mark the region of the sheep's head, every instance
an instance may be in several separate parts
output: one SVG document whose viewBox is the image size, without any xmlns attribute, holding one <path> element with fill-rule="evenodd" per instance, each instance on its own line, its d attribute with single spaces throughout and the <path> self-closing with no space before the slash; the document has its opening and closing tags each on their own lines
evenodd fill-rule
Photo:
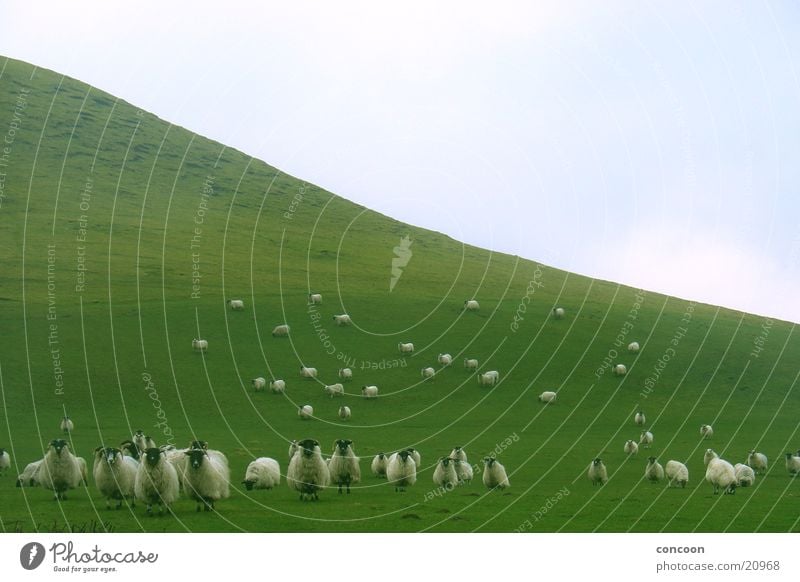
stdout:
<svg viewBox="0 0 800 582">
<path fill-rule="evenodd" d="M 245 480 L 241 482 L 243 483 L 241 484 L 245 486 L 245 489 L 249 491 L 253 489 L 255 482 L 254 480 Z"/>
<path fill-rule="evenodd" d="M 334 442 L 334 448 L 338 448 L 341 453 L 345 454 L 350 446 L 352 445 L 352 440 L 340 439 Z"/>
<path fill-rule="evenodd" d="M 144 451 L 144 459 L 147 464 L 151 466 L 156 466 L 160 462 L 162 454 L 163 454 L 161 450 L 157 448 L 149 448 Z"/>
<path fill-rule="evenodd" d="M 403 462 L 406 462 L 410 455 L 409 451 L 407 450 L 403 450 L 398 453 L 398 454 L 400 458 L 401 458 Z"/>
<path fill-rule="evenodd" d="M 111 447 L 107 447 L 102 449 L 102 457 L 107 464 L 111 465 L 115 464 L 118 456 L 121 455 L 121 450 Z"/>
<path fill-rule="evenodd" d="M 492 457 L 485 457 L 483 460 L 486 465 L 491 468 L 495 463 L 496 459 Z"/>
<path fill-rule="evenodd" d="M 207 454 L 206 450 L 200 449 L 193 449 L 184 453 L 188 457 L 190 466 L 194 469 L 199 469 L 202 465 Z"/>
<path fill-rule="evenodd" d="M 592 463 L 595 466 L 600 466 L 603 464 L 601 459 L 599 458 L 595 458 Z"/>
<path fill-rule="evenodd" d="M 449 466 L 450 463 L 452 459 L 451 459 L 448 457 L 443 457 L 441 458 L 440 459 L 440 463 L 441 463 L 443 467 L 445 467 Z"/>
<path fill-rule="evenodd" d="M 787 460 L 792 458 L 795 455 L 791 452 L 787 452 L 786 455 Z"/>
<path fill-rule="evenodd" d="M 69 445 L 65 440 L 61 439 L 55 439 L 50 442 L 50 448 L 54 450 L 59 457 L 64 449 L 69 450 Z"/>
<path fill-rule="evenodd" d="M 381 460 L 387 459 L 385 453 L 381 452 L 376 456 Z"/>
<path fill-rule="evenodd" d="M 656 457 L 652 456 L 648 458 L 649 464 L 655 464 L 656 460 Z"/>
<path fill-rule="evenodd" d="M 316 440 L 312 439 L 304 439 L 298 443 L 298 447 L 301 449 L 304 456 L 309 457 L 313 456 L 319 444 Z"/>
</svg>

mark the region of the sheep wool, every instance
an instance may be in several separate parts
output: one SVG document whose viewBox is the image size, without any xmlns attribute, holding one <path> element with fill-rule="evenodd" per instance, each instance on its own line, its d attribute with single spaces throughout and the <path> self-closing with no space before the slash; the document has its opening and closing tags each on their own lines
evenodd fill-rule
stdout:
<svg viewBox="0 0 800 582">
<path fill-rule="evenodd" d="M 755 473 L 751 467 L 745 464 L 739 463 L 734 466 L 735 475 L 737 487 L 748 487 L 753 486 L 755 479 Z"/>
<path fill-rule="evenodd" d="M 173 465 L 166 460 L 165 455 L 160 449 L 152 448 L 146 450 L 136 475 L 134 490 L 136 499 L 145 504 L 148 514 L 152 513 L 152 506 L 157 503 L 161 514 L 165 508 L 169 512 L 169 506 L 178 499 L 180 486 L 177 472 Z"/>
<path fill-rule="evenodd" d="M 652 444 L 654 439 L 653 434 L 649 431 L 642 431 L 640 438 L 639 444 L 644 448 L 649 448 Z"/>
<path fill-rule="evenodd" d="M 651 456 L 648 461 L 648 464 L 645 471 L 645 478 L 652 482 L 658 482 L 664 479 L 665 473 L 663 468 L 658 462 L 656 458 Z"/>
<path fill-rule="evenodd" d="M 468 462 L 466 451 L 460 446 L 456 446 L 450 453 L 449 457 L 455 460 L 459 460 L 463 462 Z"/>
<path fill-rule="evenodd" d="M 689 476 L 688 469 L 685 464 L 675 460 L 669 460 L 665 467 L 666 476 L 669 482 L 670 487 L 679 485 L 680 487 L 684 488 L 688 483 Z"/>
<path fill-rule="evenodd" d="M 548 404 L 555 403 L 557 397 L 557 393 L 553 391 L 546 391 L 539 395 L 538 400 L 540 402 Z"/>
<path fill-rule="evenodd" d="M 20 473 L 15 484 L 16 487 L 32 487 L 40 485 L 39 478 L 39 472 L 43 463 L 43 459 L 27 464 L 21 475 Z"/>
<path fill-rule="evenodd" d="M 465 359 L 464 362 L 464 368 L 467 370 L 477 370 L 479 366 L 479 363 L 477 359 Z"/>
<path fill-rule="evenodd" d="M 484 463 L 484 468 L 482 480 L 484 485 L 489 489 L 504 489 L 510 487 L 510 483 L 504 466 L 493 457 L 487 457 L 483 459 Z"/>
<path fill-rule="evenodd" d="M 198 449 L 193 449 L 184 453 L 189 458 L 184 475 L 184 489 L 189 496 L 197 502 L 197 511 L 211 511 L 215 509 L 215 502 L 229 497 L 229 487 L 230 477 L 227 459 L 221 452 Z"/>
<path fill-rule="evenodd" d="M 428 379 L 434 377 L 436 373 L 435 369 L 431 367 L 426 367 L 421 369 L 421 377 L 424 379 Z"/>
<path fill-rule="evenodd" d="M 330 398 L 334 398 L 336 396 L 344 396 L 344 386 L 340 383 L 335 384 L 329 385 L 324 386 L 323 390 L 326 395 L 329 395 Z"/>
<path fill-rule="evenodd" d="M 708 466 L 710 461 L 713 459 L 718 458 L 718 456 L 716 452 L 709 448 L 705 451 L 704 456 L 704 466 Z"/>
<path fill-rule="evenodd" d="M 459 482 L 453 462 L 453 460 L 448 457 L 441 457 L 437 464 L 433 474 L 433 481 L 435 485 L 442 487 L 449 491 L 453 489 Z"/>
<path fill-rule="evenodd" d="M 627 440 L 624 446 L 624 453 L 628 455 L 636 455 L 638 452 L 638 445 L 635 441 L 631 440 Z"/>
<path fill-rule="evenodd" d="M 244 308 L 244 301 L 240 299 L 229 299 L 227 302 L 231 309 L 232 310 L 243 310 Z"/>
<path fill-rule="evenodd" d="M 768 460 L 767 456 L 754 450 L 751 450 L 748 455 L 746 464 L 752 468 L 756 474 L 766 474 L 768 467 Z"/>
<path fill-rule="evenodd" d="M 473 477 L 473 468 L 468 462 L 455 459 L 453 462 L 458 479 L 459 484 L 466 484 L 470 483 Z"/>
<path fill-rule="evenodd" d="M 248 491 L 256 489 L 271 489 L 280 485 L 280 467 L 277 461 L 268 457 L 261 457 L 252 461 L 247 467 L 245 477 L 242 483 Z"/>
<path fill-rule="evenodd" d="M 314 408 L 310 405 L 304 405 L 298 408 L 298 416 L 303 420 L 307 420 L 312 418 L 314 413 Z"/>
<path fill-rule="evenodd" d="M 334 443 L 333 453 L 330 459 L 328 466 L 331 482 L 338 485 L 338 493 L 342 494 L 342 488 L 345 487 L 348 495 L 350 493 L 350 484 L 360 482 L 361 474 L 359 463 L 360 459 L 356 456 L 352 447 L 352 440 L 340 439 Z"/>
<path fill-rule="evenodd" d="M 269 382 L 269 388 L 272 393 L 284 393 L 286 388 L 286 384 L 284 380 L 280 379 L 276 379 Z"/>
<path fill-rule="evenodd" d="M 81 466 L 77 458 L 72 454 L 68 443 L 62 439 L 56 439 L 50 442 L 39 472 L 39 482 L 45 488 L 54 492 L 54 499 L 59 500 L 66 500 L 66 490 L 76 488 L 82 480 Z"/>
<path fill-rule="evenodd" d="M 443 366 L 448 366 L 453 363 L 452 362 L 452 357 L 450 354 L 446 353 L 440 353 L 438 356 L 438 363 Z"/>
<path fill-rule="evenodd" d="M 351 380 L 353 376 L 353 373 L 351 368 L 342 368 L 344 369 L 339 369 L 338 373 L 338 377 L 343 380 L 348 381 L 346 380 Z"/>
<path fill-rule="evenodd" d="M 93 476 L 97 489 L 106 500 L 106 506 L 110 508 L 112 499 L 117 501 L 116 509 L 120 509 L 124 499 L 133 499 L 135 482 L 138 466 L 138 462 L 130 457 L 125 457 L 120 449 L 109 447 L 98 447 L 95 451 L 95 457 L 93 471 Z"/>
<path fill-rule="evenodd" d="M 266 386 L 266 379 L 262 377 L 258 377 L 251 380 L 251 384 L 254 391 L 259 392 L 264 390 Z"/>
<path fill-rule="evenodd" d="M 719 458 L 711 458 L 708 464 L 705 478 L 713 487 L 714 495 L 718 494 L 721 488 L 725 494 L 735 494 L 736 483 L 735 468 L 728 462 Z"/>
<path fill-rule="evenodd" d="M 638 353 L 640 347 L 639 343 L 634 341 L 635 342 L 631 342 L 628 346 L 628 351 L 631 353 Z"/>
<path fill-rule="evenodd" d="M 289 488 L 300 493 L 300 500 L 317 500 L 319 491 L 330 484 L 330 473 L 327 465 L 322 457 L 319 443 L 312 439 L 305 439 L 298 442 L 298 450 L 292 458 L 287 471 L 286 480 Z"/>
<path fill-rule="evenodd" d="M 393 484 L 395 488 L 395 492 L 404 492 L 406 488 L 414 485 L 416 481 L 416 465 L 408 450 L 403 450 L 392 455 L 387 466 L 387 478 L 389 482 Z"/>
</svg>

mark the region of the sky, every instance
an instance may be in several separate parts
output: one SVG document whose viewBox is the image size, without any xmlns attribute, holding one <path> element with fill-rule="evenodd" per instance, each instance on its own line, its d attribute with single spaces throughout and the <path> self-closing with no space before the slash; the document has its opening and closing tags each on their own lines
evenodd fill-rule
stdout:
<svg viewBox="0 0 800 582">
<path fill-rule="evenodd" d="M 48 0 L 37 2 L 3 0 L 0 53 L 72 76 L 116 95 L 171 122 L 234 147 L 337 194 L 408 223 L 440 231 L 467 243 L 524 257 L 586 275 L 800 323 L 800 4 L 790 1 L 470 2 L 318 2 L 168 1 Z"/>
</svg>

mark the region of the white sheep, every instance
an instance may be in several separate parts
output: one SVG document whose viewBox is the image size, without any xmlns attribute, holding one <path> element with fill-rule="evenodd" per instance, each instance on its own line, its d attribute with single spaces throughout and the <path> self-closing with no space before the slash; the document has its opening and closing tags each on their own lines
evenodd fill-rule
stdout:
<svg viewBox="0 0 800 582">
<path fill-rule="evenodd" d="M 395 486 L 395 492 L 401 491 L 405 491 L 406 488 L 414 485 L 416 481 L 416 465 L 414 460 L 408 450 L 402 450 L 391 455 L 386 470 L 387 480 Z"/>
<path fill-rule="evenodd" d="M 278 462 L 274 459 L 267 457 L 261 457 L 252 461 L 247 467 L 245 477 L 242 483 L 247 490 L 270 489 L 277 487 L 280 483 L 280 467 Z"/>
<path fill-rule="evenodd" d="M 405 343 L 401 342 L 402 343 L 398 343 L 398 351 L 402 354 L 412 354 L 414 351 L 414 344 L 409 342 Z"/>
<path fill-rule="evenodd" d="M 557 319 L 563 319 L 563 318 L 565 314 L 565 310 L 560 307 L 558 307 L 553 309 L 553 314 L 556 320 Z"/>
<path fill-rule="evenodd" d="M 352 322 L 350 316 L 347 314 L 342 314 L 338 315 L 334 315 L 333 318 L 334 321 L 337 326 L 346 326 L 351 325 Z"/>
<path fill-rule="evenodd" d="M 80 463 L 70 450 L 69 444 L 64 439 L 56 439 L 50 442 L 38 475 L 39 483 L 45 488 L 54 492 L 54 500 L 66 500 L 66 490 L 78 487 L 83 477 Z"/>
<path fill-rule="evenodd" d="M 705 478 L 713 487 L 716 496 L 721 488 L 725 494 L 734 494 L 736 486 L 735 468 L 728 462 L 719 458 L 712 458 L 708 464 Z"/>
<path fill-rule="evenodd" d="M 624 447 L 624 453 L 628 455 L 636 455 L 638 452 L 638 445 L 635 441 L 631 440 L 626 440 Z"/>
<path fill-rule="evenodd" d="M 473 477 L 473 469 L 471 465 L 467 462 L 459 459 L 454 459 L 453 462 L 456 473 L 458 477 L 459 484 L 470 483 Z"/>
<path fill-rule="evenodd" d="M 272 337 L 287 337 L 290 332 L 290 326 L 287 324 L 280 324 L 275 327 L 272 332 Z"/>
<path fill-rule="evenodd" d="M 302 378 L 311 379 L 315 379 L 318 375 L 318 370 L 313 367 L 302 366 L 301 364 L 299 373 Z"/>
<path fill-rule="evenodd" d="M 421 377 L 424 379 L 429 379 L 434 377 L 436 373 L 435 369 L 431 367 L 425 367 L 421 369 Z"/>
<path fill-rule="evenodd" d="M 330 398 L 334 398 L 336 396 L 344 396 L 344 386 L 340 383 L 335 384 L 329 385 L 324 386 L 323 390 L 326 395 L 329 395 Z"/>
<path fill-rule="evenodd" d="M 140 456 L 143 451 L 149 448 L 156 448 L 155 441 L 149 436 L 145 435 L 142 430 L 136 430 L 132 438 L 133 443 L 136 447 Z"/>
<path fill-rule="evenodd" d="M 705 451 L 704 456 L 704 465 L 707 466 L 712 459 L 719 458 L 716 452 L 709 448 Z"/>
<path fill-rule="evenodd" d="M 413 448 L 407 448 L 406 450 L 408 451 L 414 461 L 416 466 L 418 470 L 422 468 L 421 461 L 421 455 L 417 449 Z"/>
<path fill-rule="evenodd" d="M 229 497 L 229 490 L 230 476 L 227 458 L 218 451 L 211 451 L 199 449 L 193 449 L 185 453 L 188 461 L 183 478 L 184 489 L 189 496 L 197 502 L 196 511 L 211 511 L 215 509 L 215 502 Z"/>
<path fill-rule="evenodd" d="M 321 304 L 322 302 L 322 295 L 318 293 L 309 293 L 308 298 L 308 303 L 311 304 Z"/>
<path fill-rule="evenodd" d="M 800 474 L 800 456 L 795 455 L 792 453 L 786 453 L 786 458 L 785 465 L 787 470 L 789 474 L 795 476 Z"/>
<path fill-rule="evenodd" d="M 269 388 L 272 393 L 284 393 L 286 388 L 286 382 L 282 379 L 276 379 L 269 382 Z"/>
<path fill-rule="evenodd" d="M 703 424 L 700 428 L 700 432 L 701 436 L 705 439 L 711 439 L 713 436 L 713 429 L 711 425 Z"/>
<path fill-rule="evenodd" d="M 10 456 L 6 450 L 0 447 L 0 476 L 4 475 L 8 470 L 10 466 Z"/>
<path fill-rule="evenodd" d="M 203 352 L 207 352 L 208 348 L 208 341 L 204 339 L 198 339 L 196 338 L 192 340 L 192 347 L 194 351 Z"/>
<path fill-rule="evenodd" d="M 60 430 L 66 434 L 68 434 L 72 432 L 74 428 L 74 424 L 72 420 L 68 416 L 64 416 L 60 423 Z"/>
<path fill-rule="evenodd" d="M 351 411 L 350 407 L 346 406 L 340 406 L 338 411 L 338 415 L 340 419 L 345 420 L 349 420 L 351 417 Z"/>
<path fill-rule="evenodd" d="M 636 353 L 640 350 L 640 346 L 639 343 L 634 341 L 634 342 L 629 343 L 628 347 L 627 348 L 630 353 Z"/>
<path fill-rule="evenodd" d="M 590 463 L 587 474 L 590 481 L 594 485 L 600 484 L 603 485 L 608 481 L 607 470 L 605 466 L 600 458 L 596 458 Z"/>
<path fill-rule="evenodd" d="M 124 499 L 133 499 L 135 482 L 139 463 L 131 457 L 124 456 L 119 448 L 108 447 L 98 447 L 95 451 L 95 458 L 93 470 L 93 476 L 97 489 L 106 500 L 106 505 L 109 509 L 112 498 L 117 501 L 116 509 L 120 509 Z"/>
<path fill-rule="evenodd" d="M 169 512 L 169 506 L 178 499 L 180 488 L 178 474 L 174 466 L 166 460 L 166 453 L 156 448 L 146 449 L 136 475 L 134 490 L 136 499 L 146 504 L 146 510 L 149 515 L 152 511 L 152 505 L 159 504 L 159 514 L 166 508 Z"/>
<path fill-rule="evenodd" d="M 376 455 L 373 459 L 371 465 L 371 470 L 374 476 L 381 478 L 386 478 L 386 471 L 388 463 L 389 457 L 385 454 L 381 452 Z"/>
<path fill-rule="evenodd" d="M 616 364 L 613 369 L 613 373 L 618 376 L 622 376 L 626 375 L 627 371 L 626 365 L 622 364 Z"/>
<path fill-rule="evenodd" d="M 362 396 L 365 398 L 377 398 L 378 394 L 378 387 L 373 385 L 369 386 L 362 386 Z"/>
<path fill-rule="evenodd" d="M 452 364 L 452 357 L 450 354 L 446 353 L 440 353 L 437 359 L 439 364 L 443 366 L 448 366 Z"/>
<path fill-rule="evenodd" d="M 455 468 L 453 460 L 448 457 L 441 457 L 437 463 L 436 467 L 433 474 L 433 481 L 437 486 L 442 487 L 449 491 L 453 489 L 458 484 L 459 480 Z"/>
<path fill-rule="evenodd" d="M 644 412 L 640 410 L 635 413 L 634 421 L 636 425 L 640 426 L 644 426 L 646 422 L 646 417 Z"/>
<path fill-rule="evenodd" d="M 298 415 L 301 420 L 307 420 L 313 418 L 314 410 L 312 406 L 308 404 L 298 407 Z"/>
<path fill-rule="evenodd" d="M 474 300 L 468 300 L 464 301 L 464 310 L 469 311 L 475 311 L 479 310 L 480 307 L 478 301 L 473 299 Z"/>
<path fill-rule="evenodd" d="M 330 473 L 327 465 L 322 457 L 319 443 L 312 439 L 305 439 L 298 442 L 298 450 L 292 458 L 287 471 L 286 480 L 289 488 L 300 493 L 300 500 L 317 500 L 319 491 L 330 484 Z"/>
<path fill-rule="evenodd" d="M 768 467 L 768 458 L 762 453 L 756 452 L 755 450 L 751 450 L 748 455 L 746 464 L 750 466 L 758 474 L 766 474 Z"/>
<path fill-rule="evenodd" d="M 483 373 L 477 373 L 477 379 L 479 386 L 494 386 L 499 380 L 499 372 L 494 370 Z"/>
<path fill-rule="evenodd" d="M 755 473 L 752 468 L 745 464 L 739 463 L 734 466 L 735 479 L 738 487 L 748 487 L 753 486 L 755 479 Z"/>
<path fill-rule="evenodd" d="M 340 439 L 334 442 L 333 453 L 329 461 L 328 466 L 331 482 L 338 485 L 338 493 L 342 493 L 343 485 L 346 489 L 347 494 L 349 494 L 351 484 L 360 482 L 361 474 L 359 463 L 360 459 L 356 456 L 352 447 L 352 440 Z"/>
<path fill-rule="evenodd" d="M 255 392 L 260 392 L 264 390 L 266 386 L 266 382 L 265 378 L 261 377 L 256 377 L 258 378 L 251 379 L 251 386 Z"/>
<path fill-rule="evenodd" d="M 683 489 L 687 485 L 689 477 L 688 469 L 684 463 L 674 460 L 667 461 L 665 468 L 666 476 L 669 482 L 669 487 L 680 485 Z"/>
<path fill-rule="evenodd" d="M 243 310 L 244 308 L 244 301 L 240 299 L 229 299 L 227 302 L 230 307 L 231 310 Z"/>
<path fill-rule="evenodd" d="M 648 464 L 645 471 L 645 478 L 653 482 L 658 482 L 664 479 L 665 474 L 664 469 L 661 465 L 656 459 L 656 457 L 651 456 L 648 460 Z"/>
<path fill-rule="evenodd" d="M 504 489 L 510 487 L 510 483 L 504 466 L 493 457 L 485 457 L 483 460 L 484 464 L 484 468 L 482 480 L 484 485 L 489 489 Z"/>
<path fill-rule="evenodd" d="M 341 380 L 345 381 L 349 381 L 353 378 L 353 374 L 352 369 L 348 368 L 343 368 L 338 370 L 338 376 Z"/>
<path fill-rule="evenodd" d="M 40 460 L 27 464 L 22 473 L 18 475 L 16 483 L 15 482 L 16 487 L 32 487 L 40 485 L 39 478 L 39 472 L 44 460 L 40 458 Z"/>
<path fill-rule="evenodd" d="M 555 403 L 557 398 L 557 393 L 553 391 L 546 391 L 538 396 L 538 401 L 544 403 L 548 404 Z"/>
<path fill-rule="evenodd" d="M 653 442 L 654 438 L 652 432 L 648 431 L 642 431 L 640 437 L 639 444 L 644 448 L 650 448 Z"/>
<path fill-rule="evenodd" d="M 478 369 L 479 365 L 479 361 L 476 359 L 465 359 L 464 362 L 464 367 L 466 370 L 475 371 Z"/>
<path fill-rule="evenodd" d="M 456 446 L 451 452 L 449 456 L 450 458 L 459 460 L 463 462 L 468 462 L 466 451 L 461 446 Z"/>
</svg>

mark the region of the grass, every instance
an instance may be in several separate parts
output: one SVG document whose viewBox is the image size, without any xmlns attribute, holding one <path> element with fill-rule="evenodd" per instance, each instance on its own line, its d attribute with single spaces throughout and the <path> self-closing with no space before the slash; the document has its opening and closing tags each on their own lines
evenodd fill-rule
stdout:
<svg viewBox="0 0 800 582">
<path fill-rule="evenodd" d="M 18 125 L 5 153 L 0 202 L 0 446 L 11 450 L 12 470 L 0 479 L 0 531 L 212 531 L 458 532 L 481 531 L 618 531 L 783 532 L 800 530 L 796 507 L 800 486 L 783 468 L 783 453 L 800 447 L 798 369 L 800 346 L 794 325 L 578 276 L 545 265 L 464 245 L 446 236 L 397 222 L 283 173 L 273 167 L 159 119 L 95 88 L 19 61 L 1 59 L 0 68 L 0 135 Z M 14 488 L 15 472 L 40 457 L 47 442 L 56 436 L 64 408 L 74 420 L 73 448 L 87 459 L 100 443 L 118 443 L 140 427 L 160 441 L 184 446 L 196 436 L 229 455 L 234 489 L 215 514 L 197 514 L 187 498 L 174 505 L 174 517 L 145 517 L 143 509 L 108 511 L 91 483 L 58 505 L 47 490 Z M 362 461 L 363 481 L 348 497 L 327 489 L 318 503 L 303 503 L 283 484 L 277 490 L 246 492 L 238 484 L 250 459 L 272 455 L 285 471 L 288 440 L 315 437 L 328 453 L 335 438 L 351 438 Z M 505 492 L 487 492 L 479 480 L 439 496 L 433 491 L 433 462 L 456 445 L 464 445 L 473 464 L 494 450 L 509 472 L 512 487 Z M 703 478 L 702 452 L 710 446 L 735 463 L 754 447 L 768 454 L 772 465 L 767 476 L 732 496 L 714 496 Z M 647 450 L 630 460 L 621 453 L 625 440 L 639 437 L 632 415 L 641 405 L 655 436 L 653 455 L 687 462 L 691 484 L 684 491 L 642 482 Z M 402 495 L 368 473 L 375 452 L 416 446 L 424 457 L 417 484 Z M 412 256 L 392 293 L 388 292 L 394 249 L 405 235 L 413 238 Z M 482 370 L 499 369 L 503 382 L 484 389 L 460 365 L 465 356 L 480 359 Z M 347 362 L 356 372 L 344 398 L 331 400 L 321 390 Z M 286 378 L 286 396 L 251 392 L 249 380 L 257 376 Z M 584 474 L 593 457 L 602 456 L 612 477 L 607 485 L 593 488 Z M 455 364 L 423 383 L 418 372 L 441 352 L 453 353 Z M 612 349 L 629 369 L 624 378 L 598 372 Z M 378 384 L 381 398 L 367 402 L 358 395 L 362 384 Z M 299 379 L 300 363 L 319 368 L 320 382 Z M 272 327 L 285 321 L 293 327 L 290 339 L 271 338 Z M 558 404 L 543 407 L 536 398 L 543 390 L 558 390 Z M 201 336 L 210 342 L 208 354 L 192 353 L 190 339 Z M 350 313 L 354 326 L 335 329 L 332 314 Z M 399 341 L 415 342 L 414 357 L 401 358 L 396 347 Z M 316 419 L 299 421 L 295 408 L 310 402 Z M 482 304 L 479 313 L 463 313 L 462 302 L 475 296 Z M 335 412 L 344 402 L 353 409 L 352 421 L 341 423 Z M 698 430 L 703 422 L 714 425 L 714 440 L 702 442 Z M 305 302 L 309 290 L 324 294 L 316 313 Z M 245 299 L 243 312 L 226 310 L 226 298 Z M 567 309 L 563 321 L 549 317 L 555 304 Z M 635 357 L 623 348 L 633 339 L 643 345 Z M 56 385 L 53 355 L 62 371 L 63 387 Z"/>
</svg>

